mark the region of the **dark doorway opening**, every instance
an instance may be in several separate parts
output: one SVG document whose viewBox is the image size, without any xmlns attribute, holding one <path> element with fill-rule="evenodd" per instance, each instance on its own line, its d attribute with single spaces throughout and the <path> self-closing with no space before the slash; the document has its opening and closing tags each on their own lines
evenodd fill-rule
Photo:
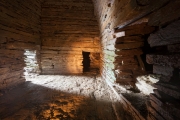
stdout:
<svg viewBox="0 0 180 120">
<path fill-rule="evenodd" d="M 90 59 L 89 55 L 90 57 L 90 52 L 83 52 L 85 51 L 82 52 L 83 58 L 83 63 L 82 61 L 83 65 L 83 72 L 89 72 L 90 70 Z"/>
</svg>

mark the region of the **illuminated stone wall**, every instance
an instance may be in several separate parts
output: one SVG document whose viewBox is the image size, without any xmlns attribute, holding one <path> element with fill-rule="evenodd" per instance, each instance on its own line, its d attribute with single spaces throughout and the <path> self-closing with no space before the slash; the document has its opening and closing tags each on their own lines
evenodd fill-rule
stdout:
<svg viewBox="0 0 180 120">
<path fill-rule="evenodd" d="M 83 65 L 82 67 L 83 57 L 82 52 L 99 53 L 99 32 L 98 25 L 96 19 L 94 15 L 94 9 L 93 4 L 91 0 L 66 0 L 62 1 L 52 0 L 45 0 L 42 6 L 42 43 L 41 58 L 41 62 L 42 74 L 60 74 L 83 73 Z M 94 61 L 92 60 L 92 67 L 100 68 L 99 67 L 99 61 Z M 97 64 L 93 64 L 95 62 L 98 62 Z"/>
</svg>

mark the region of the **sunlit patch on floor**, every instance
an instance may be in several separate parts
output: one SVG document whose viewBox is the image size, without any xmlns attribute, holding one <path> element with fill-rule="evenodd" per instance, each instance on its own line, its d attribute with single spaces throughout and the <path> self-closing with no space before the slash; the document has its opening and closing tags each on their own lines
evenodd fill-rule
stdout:
<svg viewBox="0 0 180 120">
<path fill-rule="evenodd" d="M 0 118 L 7 120 L 11 119 L 13 120 L 20 119 L 24 120 L 28 119 L 35 120 L 47 119 L 60 120 L 102 120 L 106 119 L 111 120 L 111 119 L 115 120 L 117 118 L 115 113 L 113 110 L 112 103 L 116 102 L 116 96 L 112 92 L 108 86 L 102 81 L 100 77 L 90 76 L 72 76 L 74 75 L 68 76 L 51 76 L 42 75 L 34 77 L 26 77 L 26 83 L 20 85 L 10 91 L 2 97 L 0 97 L 0 106 L 1 104 L 0 113 Z"/>
</svg>

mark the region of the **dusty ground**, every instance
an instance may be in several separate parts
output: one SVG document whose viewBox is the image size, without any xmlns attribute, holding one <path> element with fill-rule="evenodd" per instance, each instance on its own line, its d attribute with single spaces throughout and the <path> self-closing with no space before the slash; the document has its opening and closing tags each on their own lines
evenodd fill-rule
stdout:
<svg viewBox="0 0 180 120">
<path fill-rule="evenodd" d="M 101 79 L 100 77 L 94 76 L 52 76 L 42 75 L 34 78 L 26 78 L 27 82 L 23 84 L 18 86 L 0 97 L 0 119 L 7 120 L 116 120 L 118 117 L 118 120 L 125 120 L 124 116 L 122 111 L 118 116 L 116 111 L 115 113 L 112 104 L 116 103 L 116 98 L 112 91 L 106 85 Z"/>
</svg>

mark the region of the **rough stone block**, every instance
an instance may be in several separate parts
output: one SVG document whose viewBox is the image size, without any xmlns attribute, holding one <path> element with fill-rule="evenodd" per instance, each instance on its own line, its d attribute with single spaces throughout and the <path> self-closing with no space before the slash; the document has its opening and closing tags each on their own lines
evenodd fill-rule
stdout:
<svg viewBox="0 0 180 120">
<path fill-rule="evenodd" d="M 171 55 L 147 55 L 146 58 L 147 63 L 152 64 L 163 66 L 167 66 L 176 68 L 180 68 L 180 54 L 175 54 Z"/>
<path fill-rule="evenodd" d="M 151 26 L 160 26 L 165 25 L 179 18 L 180 16 L 180 10 L 179 5 L 180 7 L 180 1 L 176 0 L 175 1 L 171 1 L 171 2 L 160 9 L 152 14 L 149 19 L 149 20 L 148 24 Z"/>
<path fill-rule="evenodd" d="M 168 45 L 168 51 L 174 53 L 180 52 L 180 44 L 177 44 L 173 45 Z"/>
<path fill-rule="evenodd" d="M 164 75 L 167 76 L 172 76 L 173 74 L 173 70 L 175 70 L 171 67 L 163 66 L 153 65 L 153 73 L 158 74 Z"/>
<path fill-rule="evenodd" d="M 161 75 L 159 80 L 162 81 L 166 82 L 170 82 L 170 81 L 172 77 L 173 76 L 167 76 Z"/>
<path fill-rule="evenodd" d="M 120 64 L 121 63 L 123 65 L 134 64 L 138 64 L 136 58 L 135 60 L 134 56 L 120 56 L 122 57 L 118 56 L 115 58 L 115 63 L 119 63 Z"/>
<path fill-rule="evenodd" d="M 125 50 L 121 50 L 114 52 L 118 55 L 126 56 L 133 55 L 139 55 L 143 54 L 143 51 L 139 48 L 140 49 L 135 49 Z"/>
<path fill-rule="evenodd" d="M 154 115 L 152 116 L 155 117 L 155 120 L 158 120 L 156 119 L 160 120 L 164 120 L 164 118 L 158 113 L 159 112 L 155 110 L 150 103 L 147 105 L 149 113 L 150 114 Z"/>
<path fill-rule="evenodd" d="M 174 120 L 173 116 L 168 112 L 161 108 L 157 103 L 152 100 L 150 100 L 151 104 L 154 109 L 156 109 L 156 112 L 157 110 L 159 114 L 160 112 L 161 116 L 163 116 L 165 118 L 167 118 L 169 120 Z"/>
<path fill-rule="evenodd" d="M 1 75 L 0 76 L 0 80 L 8 79 L 9 78 L 20 75 L 25 71 L 23 70 L 18 70 L 20 71 L 9 72 L 5 74 Z"/>
<path fill-rule="evenodd" d="M 180 95 L 179 91 L 171 89 L 171 88 L 166 87 L 159 84 L 154 84 L 153 86 L 156 88 L 160 91 L 164 92 L 164 93 L 168 94 L 168 95 L 180 100 Z"/>
<path fill-rule="evenodd" d="M 180 43 L 180 36 L 179 32 L 180 26 L 180 20 L 179 20 L 175 22 L 174 22 L 166 27 L 161 29 L 157 32 L 153 34 L 152 33 L 148 39 L 148 43 L 149 43 L 151 47 L 158 46 L 168 45 L 178 43 Z"/>
<path fill-rule="evenodd" d="M 0 68 L 0 75 L 5 74 L 5 73 L 9 72 L 9 68 Z"/>
<path fill-rule="evenodd" d="M 118 44 L 115 45 L 116 50 L 117 49 L 128 49 L 139 48 L 145 45 L 144 44 L 143 42 L 136 42 L 132 43 L 134 42 L 130 43 Z"/>
<path fill-rule="evenodd" d="M 19 42 L 11 42 L 7 44 L 6 47 L 8 49 L 19 49 L 26 50 L 24 49 L 37 50 L 35 49 L 39 50 L 39 45 L 36 45 L 31 43 Z"/>
<path fill-rule="evenodd" d="M 117 69 L 122 70 L 135 70 L 139 69 L 139 66 L 135 64 L 133 65 L 134 64 L 130 65 L 119 65 L 118 64 Z"/>
<path fill-rule="evenodd" d="M 150 99 L 151 99 L 157 103 L 159 105 L 166 111 L 170 113 L 172 115 L 178 118 L 180 118 L 180 106 L 179 102 L 175 99 L 174 99 L 166 94 L 166 93 L 161 92 L 156 89 L 157 90 L 154 90 L 155 95 L 152 94 L 150 97 Z M 172 109 L 169 109 L 170 108 Z"/>
</svg>

